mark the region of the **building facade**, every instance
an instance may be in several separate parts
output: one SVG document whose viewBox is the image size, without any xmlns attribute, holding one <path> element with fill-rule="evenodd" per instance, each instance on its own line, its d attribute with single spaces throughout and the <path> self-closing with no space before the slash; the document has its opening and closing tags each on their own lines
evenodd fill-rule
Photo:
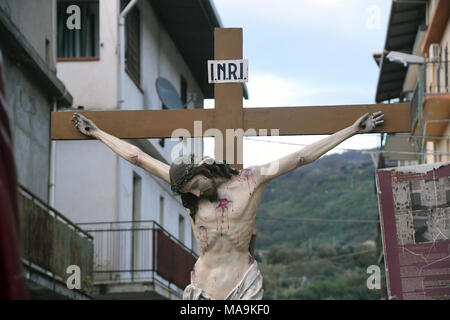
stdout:
<svg viewBox="0 0 450 320">
<path fill-rule="evenodd" d="M 56 74 L 56 1 L 42 0 L 33 1 L 21 0 L 5 0 L 0 2 L 0 48 L 3 56 L 5 81 L 9 121 L 13 136 L 13 147 L 19 188 L 18 193 L 22 250 L 22 259 L 30 297 L 38 299 L 91 299 L 84 283 L 91 271 L 93 252 L 92 237 L 75 225 L 62 214 L 50 206 L 52 182 L 54 177 L 52 169 L 54 149 L 50 139 L 50 117 L 52 110 L 72 104 L 73 98 Z M 69 290 L 66 284 L 67 275 L 66 270 L 71 265 L 79 265 L 84 271 L 82 290 Z"/>
<path fill-rule="evenodd" d="M 161 77 L 171 81 L 186 109 L 203 108 L 203 99 L 213 97 L 212 86 L 207 85 L 206 60 L 213 57 L 213 27 L 220 27 L 220 21 L 210 1 L 188 1 L 181 7 L 177 1 L 155 1 L 145 0 L 121 1 L 117 0 L 75 1 L 58 0 L 58 27 L 57 60 L 58 74 L 73 96 L 73 104 L 68 110 L 142 110 L 167 108 L 157 95 L 156 80 Z M 157 251 L 161 241 L 171 241 L 175 248 L 181 248 L 194 258 L 199 252 L 191 229 L 189 217 L 178 196 L 173 193 L 167 183 L 118 156 L 104 144 L 95 140 L 56 141 L 54 206 L 93 235 L 95 252 L 94 279 L 97 286 L 97 297 L 137 298 L 180 298 L 190 270 L 181 270 L 183 281 L 175 281 L 177 274 L 166 275 L 167 268 L 183 262 L 162 257 Z M 173 152 L 180 156 L 179 148 L 185 146 L 184 152 L 202 155 L 201 139 L 194 144 L 194 140 L 166 139 L 127 140 L 151 156 L 170 165 L 173 159 Z M 77 13 L 81 17 L 77 28 Z M 123 125 L 133 125 L 124 119 Z M 168 265 L 161 265 L 162 261 L 167 261 Z"/>
<path fill-rule="evenodd" d="M 391 134 L 385 136 L 384 155 L 391 160 L 397 161 L 399 165 L 409 165 L 423 163 L 445 162 L 450 160 L 450 109 L 448 43 L 450 39 L 450 29 L 449 16 L 450 2 L 443 0 L 432 0 L 428 1 L 392 1 L 387 35 L 384 49 L 382 53 L 373 55 L 380 69 L 375 101 L 388 103 L 392 101 L 409 102 L 411 106 L 411 133 Z M 422 63 L 401 63 L 390 61 L 387 57 L 390 52 L 397 52 L 409 54 L 424 58 Z"/>
</svg>

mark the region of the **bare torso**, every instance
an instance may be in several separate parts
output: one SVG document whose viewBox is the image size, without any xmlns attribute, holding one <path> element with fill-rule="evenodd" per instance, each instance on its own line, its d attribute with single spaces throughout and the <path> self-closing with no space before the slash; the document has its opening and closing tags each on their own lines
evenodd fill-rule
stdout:
<svg viewBox="0 0 450 320">
<path fill-rule="evenodd" d="M 372 114 L 366 113 L 356 120 L 352 125 L 286 156 L 262 166 L 255 166 L 242 170 L 239 175 L 218 185 L 219 201 L 213 202 L 206 200 L 201 200 L 198 205 L 195 223 L 191 220 L 195 236 L 201 249 L 201 254 L 193 270 L 193 283 L 215 299 L 224 299 L 233 288 L 238 284 L 253 261 L 249 256 L 248 250 L 254 225 L 255 215 L 265 187 L 269 181 L 298 167 L 312 162 L 342 142 L 355 134 L 372 132 L 374 128 L 384 122 L 382 112 L 378 111 Z M 72 120 L 79 131 L 83 134 L 100 140 L 123 158 L 170 183 L 169 166 L 162 162 L 144 153 L 140 149 L 109 134 L 99 129 L 93 122 L 82 115 L 75 113 Z"/>
<path fill-rule="evenodd" d="M 266 184 L 257 186 L 252 168 L 241 170 L 239 175 L 219 185 L 218 190 L 219 200 L 215 202 L 200 200 L 194 224 L 191 218 L 194 233 L 201 250 L 201 254 L 195 265 L 193 272 L 193 283 L 215 299 L 224 299 L 233 288 L 238 284 L 253 261 L 248 251 L 253 229 L 256 212 Z"/>
</svg>

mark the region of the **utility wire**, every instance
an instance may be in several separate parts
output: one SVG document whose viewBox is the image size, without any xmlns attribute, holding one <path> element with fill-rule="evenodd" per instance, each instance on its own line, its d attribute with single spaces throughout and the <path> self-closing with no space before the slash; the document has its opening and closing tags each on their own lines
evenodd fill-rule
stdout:
<svg viewBox="0 0 450 320">
<path fill-rule="evenodd" d="M 373 249 L 369 250 L 365 250 L 363 251 L 346 254 L 325 258 L 316 259 L 312 260 L 304 261 L 302 261 L 298 264 L 308 264 L 322 261 L 326 261 L 339 259 L 345 257 L 354 256 L 364 254 L 366 253 L 377 252 L 377 249 Z"/>
<path fill-rule="evenodd" d="M 258 219 L 270 220 L 291 221 L 302 222 L 306 221 L 313 222 L 325 222 L 329 223 L 333 222 L 344 223 L 374 223 L 378 224 L 381 223 L 377 220 L 365 219 L 338 219 L 316 218 L 298 218 L 270 217 L 266 216 L 256 215 L 257 220 Z"/>
<path fill-rule="evenodd" d="M 430 151 L 420 152 L 392 151 L 382 150 L 360 149 L 338 148 L 336 146 L 335 150 L 350 151 L 366 152 L 383 153 L 407 154 L 415 154 L 420 155 L 429 154 L 433 154 L 450 155 L 450 152 Z M 246 139 L 250 141 L 266 142 L 270 143 L 283 144 L 301 146 L 306 146 L 309 144 L 304 144 L 288 142 L 280 141 L 274 141 L 261 139 L 257 139 L 249 137 L 243 137 Z"/>
</svg>

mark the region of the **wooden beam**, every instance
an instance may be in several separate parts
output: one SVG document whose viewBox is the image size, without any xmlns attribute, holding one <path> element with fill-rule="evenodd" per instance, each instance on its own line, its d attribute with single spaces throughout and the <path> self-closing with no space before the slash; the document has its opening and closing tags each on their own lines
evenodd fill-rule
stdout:
<svg viewBox="0 0 450 320">
<path fill-rule="evenodd" d="M 410 132 L 410 103 L 389 104 L 326 106 L 286 107 L 272 108 L 243 108 L 242 129 L 267 129 L 270 136 L 270 129 L 280 129 L 280 135 L 331 134 L 353 123 L 360 116 L 366 112 L 374 112 L 380 110 L 385 114 L 385 123 L 374 132 L 394 133 L 399 132 Z M 156 138 L 171 137 L 173 131 L 179 128 L 187 129 L 193 137 L 198 137 L 198 134 L 194 135 L 194 121 L 202 121 L 202 135 L 207 129 L 218 128 L 216 120 L 222 121 L 225 119 L 217 117 L 215 109 L 189 109 L 187 110 L 137 110 L 91 111 L 76 111 L 92 120 L 104 131 L 121 139 L 146 138 Z M 74 111 L 66 112 L 51 112 L 51 140 L 73 140 L 90 139 L 77 131 L 71 121 Z M 224 129 L 234 129 L 240 127 L 231 121 Z"/>
<path fill-rule="evenodd" d="M 234 138 L 233 149 L 230 145 L 227 149 L 227 144 L 233 143 L 226 138 L 226 129 L 239 128 L 243 128 L 243 88 L 241 83 L 223 83 L 215 85 L 215 116 L 214 116 L 216 128 L 222 132 L 223 137 L 216 137 L 215 142 L 215 160 L 221 160 L 225 159 L 232 163 L 232 167 L 240 170 L 243 166 L 243 137 Z M 242 59 L 243 45 L 243 33 L 241 28 L 216 28 L 214 35 L 214 60 L 227 60 Z M 233 157 L 230 156 L 233 152 Z"/>
<path fill-rule="evenodd" d="M 186 109 L 182 110 L 124 110 L 102 111 L 75 111 L 82 114 L 93 121 L 104 131 L 114 136 L 122 139 L 145 138 L 156 138 L 171 137 L 173 131 L 179 128 L 187 129 L 191 134 L 192 137 L 200 135 L 194 135 L 194 121 L 202 121 L 202 131 L 215 127 L 214 124 L 214 110 L 194 109 Z M 51 140 L 74 140 L 91 139 L 78 132 L 71 121 L 72 117 L 75 112 L 71 111 L 65 112 L 51 112 Z"/>
<path fill-rule="evenodd" d="M 397 104 L 350 105 L 346 106 L 325 106 L 303 107 L 258 108 L 244 108 L 244 130 L 253 129 L 267 129 L 270 136 L 270 129 L 279 129 L 279 134 L 283 135 L 332 134 L 352 124 L 361 116 L 366 112 L 371 113 L 381 110 L 384 114 L 384 120 L 386 121 L 373 132 L 393 133 L 398 132 L 410 132 L 411 127 L 410 110 L 410 103 L 399 103 Z"/>
</svg>

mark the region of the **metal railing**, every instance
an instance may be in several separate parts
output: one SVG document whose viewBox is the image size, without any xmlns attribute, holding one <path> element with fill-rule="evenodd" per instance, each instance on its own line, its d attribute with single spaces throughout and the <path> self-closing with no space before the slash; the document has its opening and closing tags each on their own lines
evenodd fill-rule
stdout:
<svg viewBox="0 0 450 320">
<path fill-rule="evenodd" d="M 429 121 L 423 118 L 423 108 L 424 100 L 426 95 L 442 94 L 446 94 L 450 92 L 449 84 L 450 80 L 450 70 L 449 61 L 444 61 L 428 62 L 418 67 L 418 78 L 415 90 L 411 100 L 411 129 L 417 128 L 418 135 L 414 137 L 415 148 L 420 154 L 418 158 L 419 163 L 424 163 L 425 157 L 425 152 L 424 147 L 426 136 L 426 126 Z M 443 120 L 435 120 L 439 122 Z M 433 139 L 439 138 L 438 136 Z M 448 121 L 446 119 L 442 121 Z"/>
<path fill-rule="evenodd" d="M 130 221 L 83 223 L 78 224 L 94 237 L 94 284 L 117 282 L 150 281 L 167 281 L 169 289 L 171 284 L 175 284 L 178 288 L 183 288 L 190 283 L 190 274 L 197 258 L 197 254 L 153 220 L 146 220 L 142 221 Z"/>
<path fill-rule="evenodd" d="M 425 90 L 425 65 L 419 66 L 418 81 L 411 102 L 411 130 L 413 130 L 417 122 L 418 132 L 422 133 L 423 121 L 423 105 Z M 423 137 L 419 137 L 414 140 L 415 148 L 418 152 L 421 148 Z M 418 156 L 419 163 L 423 163 L 423 154 Z"/>
<path fill-rule="evenodd" d="M 70 265 L 76 265 L 80 267 L 82 284 L 82 291 L 90 292 L 91 288 L 92 269 L 93 261 L 93 237 L 79 227 L 59 212 L 45 203 L 25 187 L 19 185 L 18 192 L 18 196 L 20 219 L 22 250 L 22 257 L 30 273 L 35 271 L 49 275 L 54 281 L 65 282 L 68 276 L 67 269 Z"/>
<path fill-rule="evenodd" d="M 415 90 L 414 91 L 411 101 L 411 127 L 412 129 L 418 119 L 418 117 L 422 114 L 422 110 L 424 95 L 425 82 L 424 66 L 419 66 L 419 75 Z"/>
</svg>

